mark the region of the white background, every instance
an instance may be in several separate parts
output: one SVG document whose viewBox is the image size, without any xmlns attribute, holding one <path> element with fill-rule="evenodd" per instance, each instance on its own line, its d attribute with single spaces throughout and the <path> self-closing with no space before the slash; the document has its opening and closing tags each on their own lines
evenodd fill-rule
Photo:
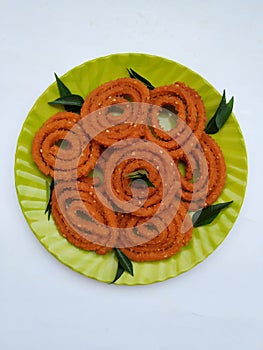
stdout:
<svg viewBox="0 0 263 350">
<path fill-rule="evenodd" d="M 262 123 L 263 2 L 254 0 L 224 1 L 157 0 L 60 1 L 0 0 L 0 93 L 1 99 L 0 178 L 1 199 L 0 204 L 1 226 L 0 259 L 0 348 L 4 350 L 107 349 L 202 349 L 263 350 L 263 307 L 262 302 L 263 288 L 262 275 L 263 271 L 262 200 Z M 53 71 L 61 75 L 82 62 L 101 56 L 120 52 L 141 52 L 159 55 L 179 62 L 198 72 L 220 91 L 226 88 L 228 97 L 235 96 L 234 111 L 245 137 L 249 159 L 249 179 L 245 201 L 238 219 L 225 241 L 210 257 L 190 271 L 176 278 L 157 284 L 133 287 L 109 285 L 92 280 L 70 270 L 50 255 L 37 240 L 25 222 L 16 197 L 13 171 L 16 142 L 26 115 L 37 98 L 53 81 Z"/>
</svg>

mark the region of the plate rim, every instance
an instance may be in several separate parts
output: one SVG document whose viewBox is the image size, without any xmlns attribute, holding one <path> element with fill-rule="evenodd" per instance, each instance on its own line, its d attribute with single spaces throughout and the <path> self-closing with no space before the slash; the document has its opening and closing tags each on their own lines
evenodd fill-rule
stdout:
<svg viewBox="0 0 263 350">
<path fill-rule="evenodd" d="M 245 178 L 243 178 L 245 184 L 243 187 L 243 196 L 235 217 L 230 228 L 221 241 L 213 250 L 204 257 L 197 260 L 189 267 L 180 270 L 179 273 L 173 274 L 169 274 L 162 278 L 152 280 L 154 281 L 143 283 L 130 283 L 121 279 L 115 285 L 127 285 L 131 286 L 140 284 L 145 285 L 163 281 L 169 279 L 173 278 L 192 269 L 203 261 L 216 250 L 219 245 L 221 245 L 232 229 L 238 217 L 244 201 L 246 194 L 248 171 L 248 164 L 246 144 L 241 128 L 234 113 L 232 113 L 240 138 L 240 142 L 242 143 L 244 154 L 243 153 L 244 162 L 246 166 L 244 170 Z M 50 88 L 57 83 L 53 82 L 38 96 L 22 124 L 17 141 L 14 162 L 15 185 L 18 202 L 22 212 L 30 229 L 34 234 L 38 240 L 45 248 L 51 254 L 58 260 L 66 266 L 75 271 L 83 275 L 101 282 L 109 282 L 86 274 L 61 260 L 55 253 L 50 250 L 38 236 L 31 224 L 31 220 L 26 216 L 21 203 L 21 195 L 18 190 L 18 184 L 19 184 L 17 172 L 17 161 L 19 150 L 19 142 L 24 129 L 31 114 L 37 107 L 38 101 L 48 92 Z M 220 93 L 210 83 L 197 72 L 178 62 L 164 57 L 146 53 L 118 53 L 110 54 L 92 59 L 84 62 L 72 68 L 60 77 L 64 78 L 70 74 L 72 70 L 79 69 L 83 66 L 94 63 L 100 60 L 110 59 L 114 56 L 137 56 L 146 56 L 151 59 L 152 58 L 159 59 L 165 62 L 169 62 L 171 64 L 176 64 L 182 68 L 186 68 L 188 72 L 198 76 L 204 82 L 210 86 L 215 92 Z M 93 252 L 86 252 L 89 254 Z"/>
</svg>

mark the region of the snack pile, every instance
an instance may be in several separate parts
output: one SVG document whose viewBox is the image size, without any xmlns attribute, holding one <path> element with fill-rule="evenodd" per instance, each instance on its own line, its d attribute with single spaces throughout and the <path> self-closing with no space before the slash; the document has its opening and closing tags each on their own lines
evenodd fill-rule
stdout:
<svg viewBox="0 0 263 350">
<path fill-rule="evenodd" d="M 80 114 L 67 111 L 59 112 L 50 117 L 36 133 L 32 145 L 32 156 L 41 173 L 54 179 L 54 189 L 51 200 L 52 215 L 59 231 L 70 243 L 84 250 L 92 250 L 99 254 L 104 254 L 117 247 L 129 258 L 134 261 L 152 261 L 165 259 L 175 254 L 191 240 L 193 229 L 190 213 L 213 204 L 219 196 L 225 184 L 226 168 L 222 152 L 212 137 L 205 133 L 206 115 L 205 106 L 197 91 L 181 82 L 149 89 L 141 81 L 131 78 L 121 78 L 101 84 L 87 96 L 80 110 Z M 171 130 L 163 130 L 162 119 L 169 120 Z"/>
</svg>

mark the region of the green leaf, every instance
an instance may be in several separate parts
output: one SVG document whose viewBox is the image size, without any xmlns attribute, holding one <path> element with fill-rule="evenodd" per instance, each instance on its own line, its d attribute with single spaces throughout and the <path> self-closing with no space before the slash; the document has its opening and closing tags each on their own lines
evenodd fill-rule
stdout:
<svg viewBox="0 0 263 350">
<path fill-rule="evenodd" d="M 207 125 L 204 131 L 208 134 L 214 134 L 218 132 L 221 129 L 228 119 L 232 111 L 234 102 L 234 97 L 231 98 L 228 103 L 226 103 L 225 90 L 223 92 L 222 98 L 218 107 L 214 115 L 210 120 Z"/>
<path fill-rule="evenodd" d="M 73 106 L 82 107 L 82 105 L 84 101 L 82 97 L 78 95 L 73 94 L 71 95 L 70 95 L 58 98 L 56 100 L 49 102 L 47 102 L 51 105 L 56 105 Z"/>
<path fill-rule="evenodd" d="M 50 220 L 50 218 L 52 210 L 51 200 L 53 191 L 54 189 L 54 185 L 55 183 L 53 178 L 49 186 L 49 197 L 48 201 L 44 214 L 48 214 L 48 220 Z"/>
<path fill-rule="evenodd" d="M 118 262 L 118 266 L 115 277 L 113 281 L 110 283 L 115 283 L 122 275 L 124 272 L 125 271 L 123 267 L 120 263 L 121 262 Z"/>
<path fill-rule="evenodd" d="M 142 176 L 148 176 L 148 172 L 144 169 L 140 169 L 138 170 L 137 170 L 126 175 L 126 177 L 130 178 L 131 179 L 136 178 L 136 179 L 141 177 Z"/>
<path fill-rule="evenodd" d="M 220 113 L 216 119 L 216 123 L 219 130 L 220 130 L 228 119 L 233 109 L 234 101 L 234 97 L 232 97 L 227 104 L 226 103 L 224 107 L 220 112 Z"/>
<path fill-rule="evenodd" d="M 144 180 L 148 187 L 154 187 L 155 189 L 155 185 L 150 181 L 148 177 L 148 173 L 147 171 L 143 169 L 140 169 L 136 171 L 128 174 L 125 176 L 132 180 L 131 181 L 130 185 L 135 180 Z"/>
<path fill-rule="evenodd" d="M 196 227 L 209 224 L 215 219 L 222 209 L 223 209 L 230 205 L 234 201 L 228 201 L 230 202 L 221 203 L 209 206 L 205 208 L 199 210 L 194 213 L 192 217 L 193 226 Z"/>
<path fill-rule="evenodd" d="M 63 97 L 71 95 L 71 92 L 67 87 L 59 78 L 56 73 L 54 73 L 56 80 L 59 92 L 60 93 L 60 97 Z"/>
<path fill-rule="evenodd" d="M 73 95 L 69 89 L 60 79 L 57 75 L 55 72 L 55 76 L 58 88 L 60 94 L 60 98 L 65 98 L 69 96 L 77 96 L 79 95 Z M 61 104 L 63 105 L 65 110 L 69 112 L 80 113 L 80 110 L 83 103 L 83 101 L 82 101 L 81 106 L 74 104 L 75 105 L 69 104 Z M 48 104 L 55 105 L 57 104 L 59 105 L 62 103 L 51 103 L 55 101 L 53 101 L 52 102 Z M 79 97 L 83 100 L 81 96 L 79 96 Z M 58 100 L 54 100 L 56 101 Z"/>
<path fill-rule="evenodd" d="M 133 276 L 133 267 L 132 263 L 128 257 L 119 249 L 118 248 L 114 248 L 114 251 L 119 263 L 125 271 L 126 271 L 131 275 Z"/>
<path fill-rule="evenodd" d="M 145 85 L 146 85 L 148 89 L 153 90 L 155 87 L 146 79 L 136 72 L 131 68 L 129 70 L 127 67 L 128 74 L 129 72 L 130 77 L 136 79 L 140 81 Z"/>
</svg>

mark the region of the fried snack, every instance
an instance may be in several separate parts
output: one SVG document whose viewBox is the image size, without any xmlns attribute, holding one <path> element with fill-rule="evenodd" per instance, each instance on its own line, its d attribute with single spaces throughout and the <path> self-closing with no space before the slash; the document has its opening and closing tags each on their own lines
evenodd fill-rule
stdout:
<svg viewBox="0 0 263 350">
<path fill-rule="evenodd" d="M 103 127 L 100 122 L 102 114 L 102 110 L 94 112 L 87 117 L 83 119 L 79 122 L 81 126 L 88 134 L 92 136 L 93 140 L 94 140 L 103 147 L 108 147 L 123 139 L 130 138 L 139 138 L 144 134 L 143 130 L 145 126 L 141 124 L 137 124 L 130 122 L 126 123 L 121 116 L 121 118 L 114 118 L 113 122 L 108 119 L 103 120 L 105 121 Z M 129 106 L 132 116 L 135 112 L 131 110 L 131 105 L 125 104 L 125 108 Z M 126 120 L 130 120 L 128 116 Z M 110 114 L 105 114 L 108 116 Z"/>
<path fill-rule="evenodd" d="M 182 82 L 178 82 L 174 84 L 178 86 L 179 86 L 185 91 L 187 91 L 190 95 L 192 99 L 195 109 L 195 113 L 193 117 L 191 116 L 189 112 L 187 112 L 187 118 L 186 122 L 188 126 L 192 129 L 195 135 L 199 140 L 202 135 L 205 127 L 206 121 L 206 111 L 205 106 L 201 97 L 197 92 L 197 91 Z"/>
<path fill-rule="evenodd" d="M 125 248 L 121 248 L 122 252 L 128 256 L 131 260 L 140 262 L 145 261 L 155 261 L 168 258 L 177 253 L 184 245 L 188 243 L 192 236 L 192 232 L 193 228 L 190 216 L 186 212 L 185 208 L 181 205 L 170 224 L 163 223 L 166 228 L 146 243 L 139 245 Z M 145 225 L 142 233 L 139 225 L 146 219 L 134 216 L 128 217 L 124 217 L 120 224 L 126 227 L 133 227 L 135 232 L 134 235 L 145 235 Z M 153 225 L 147 229 L 153 231 L 157 230 L 158 233 L 158 217 L 155 217 L 156 226 Z"/>
<path fill-rule="evenodd" d="M 112 185 L 112 189 L 114 194 L 119 200 L 127 202 L 132 200 L 132 198 L 138 198 L 138 209 L 132 213 L 136 216 L 142 216 L 149 217 L 153 215 L 158 209 L 161 203 L 163 195 L 163 185 L 161 180 L 159 174 L 158 170 L 142 159 L 136 159 L 132 158 L 122 162 L 115 168 L 111 178 Z M 132 173 L 144 169 L 148 174 L 148 180 L 152 183 L 154 187 L 149 187 L 145 188 L 145 185 L 138 181 L 132 182 L 128 175 Z"/>
<path fill-rule="evenodd" d="M 73 178 L 88 174 L 93 169 L 100 152 L 100 147 L 94 140 L 90 141 L 90 139 L 84 131 L 76 125 L 80 119 L 80 115 L 70 112 L 58 112 L 46 121 L 36 134 L 35 134 L 32 145 L 32 155 L 33 159 L 40 170 L 45 175 L 50 175 L 53 177 L 56 172 L 56 180 L 60 179 L 69 180 Z"/>
<path fill-rule="evenodd" d="M 84 117 L 92 112 L 96 110 L 116 104 L 120 104 L 130 102 L 149 102 L 149 91 L 145 85 L 139 81 L 135 79 L 129 78 L 120 78 L 105 83 L 99 86 L 90 93 L 85 100 L 81 109 L 81 116 Z"/>
<path fill-rule="evenodd" d="M 145 120 L 148 107 L 145 107 L 143 103 L 149 102 L 149 91 L 145 85 L 136 79 L 128 78 L 122 78 L 102 84 L 89 94 L 83 104 L 81 111 L 81 115 L 85 129 L 92 127 L 92 137 L 98 142 L 104 146 L 109 146 L 125 137 L 140 137 L 142 134 L 144 129 L 142 120 Z"/>
<path fill-rule="evenodd" d="M 77 114 L 69 112 L 58 112 L 46 121 L 42 126 L 37 132 L 34 137 L 32 145 L 32 156 L 34 161 L 38 167 L 41 172 L 45 175 L 49 175 L 54 176 L 54 171 L 56 159 L 57 154 L 59 150 L 61 142 L 67 134 L 80 118 L 81 117 Z"/>
<path fill-rule="evenodd" d="M 72 244 L 82 249 L 94 251 L 99 254 L 104 254 L 117 247 L 133 261 L 155 261 L 171 257 L 192 239 L 193 225 L 189 212 L 211 205 L 219 196 L 225 184 L 226 167 L 223 155 L 217 143 L 204 132 L 206 113 L 204 103 L 196 91 L 183 83 L 179 82 L 150 90 L 140 81 L 130 78 L 121 78 L 103 84 L 92 91 L 87 97 L 83 104 L 80 115 L 69 112 L 59 112 L 46 121 L 34 137 L 32 148 L 33 159 L 43 174 L 52 176 L 56 180 L 51 200 L 52 215 L 59 232 Z M 159 115 L 163 113 L 174 119 L 174 124 L 169 131 L 163 130 Z M 143 170 L 152 186 L 148 187 L 140 181 L 131 179 L 129 175 Z M 101 174 L 92 178 L 87 175 L 92 170 Z M 178 171 L 183 166 L 184 172 Z"/>
<path fill-rule="evenodd" d="M 56 184 L 52 196 L 52 215 L 60 233 L 70 242 L 81 249 L 88 250 L 93 250 L 100 254 L 104 254 L 112 249 L 110 242 L 112 239 L 112 231 L 104 224 L 107 224 L 110 216 L 98 200 L 95 193 L 93 184 L 89 178 L 84 182 L 60 182 Z M 115 221 L 117 217 L 113 216 L 112 220 Z"/>
<path fill-rule="evenodd" d="M 148 122 L 149 126 L 146 130 L 146 138 L 158 144 L 164 148 L 169 150 L 174 157 L 182 155 L 182 148 L 186 149 L 187 142 L 192 142 L 191 135 L 193 132 L 197 140 L 200 138 L 204 129 L 206 120 L 206 113 L 204 104 L 197 92 L 181 82 L 177 82 L 171 85 L 161 86 L 156 88 L 150 92 L 150 104 L 157 105 L 158 107 L 152 107 Z M 168 131 L 163 130 L 159 120 L 159 114 L 166 113 L 173 121 L 174 126 Z"/>
<path fill-rule="evenodd" d="M 200 140 L 200 146 L 195 148 L 189 153 L 175 159 L 176 164 L 183 163 L 185 168 L 185 174 L 180 174 L 182 189 L 182 193 L 181 197 L 188 209 L 194 211 L 212 204 L 219 196 L 225 184 L 226 172 L 226 167 L 223 155 L 221 149 L 211 137 L 204 132 Z"/>
<path fill-rule="evenodd" d="M 204 132 L 201 139 L 201 144 L 205 154 L 207 160 L 209 172 L 208 190 L 205 205 L 206 206 L 210 205 L 215 202 L 221 193 L 224 187 L 226 178 L 226 165 L 224 157 L 222 152 L 220 148 L 214 139 Z"/>
<path fill-rule="evenodd" d="M 131 212 L 136 216 L 144 216 L 151 217 L 158 210 L 161 204 L 162 209 L 175 208 L 179 205 L 179 201 L 175 197 L 176 193 L 180 197 L 181 189 L 179 175 L 175 165 L 168 153 L 157 145 L 151 142 L 139 139 L 134 140 L 128 139 L 119 142 L 117 147 L 108 148 L 101 156 L 98 166 L 103 172 L 104 182 L 103 187 L 104 193 L 100 199 L 103 200 L 103 196 L 106 196 L 120 212 Z M 133 186 L 128 176 L 136 170 L 143 170 L 147 172 L 149 180 L 155 187 L 143 187 L 137 184 Z"/>
</svg>

